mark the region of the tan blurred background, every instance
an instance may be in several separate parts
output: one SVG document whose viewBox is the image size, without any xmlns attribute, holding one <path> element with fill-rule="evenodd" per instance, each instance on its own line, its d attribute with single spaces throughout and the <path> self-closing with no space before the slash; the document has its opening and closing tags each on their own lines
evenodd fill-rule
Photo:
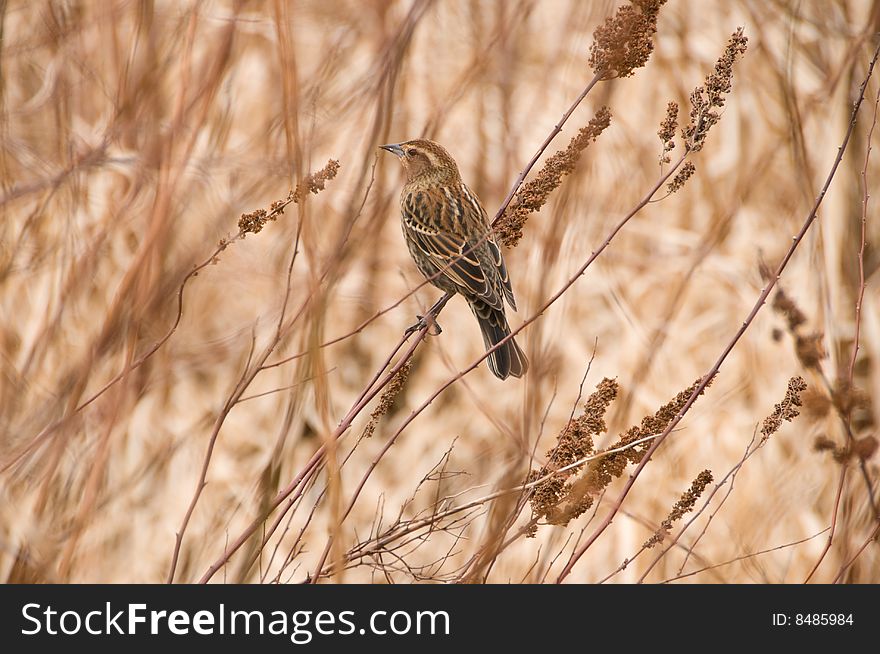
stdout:
<svg viewBox="0 0 880 654">
<path fill-rule="evenodd" d="M 109 2 L 3 2 L 0 65 L 0 454 L 0 578 L 6 581 L 163 582 L 216 423 L 254 353 L 271 343 L 284 302 L 287 270 L 298 229 L 300 240 L 286 316 L 306 307 L 267 361 L 308 354 L 258 373 L 221 423 L 202 495 L 186 530 L 175 579 L 195 581 L 327 438 L 409 325 L 440 293 L 427 285 L 351 337 L 323 349 L 314 346 L 349 332 L 422 282 L 402 242 L 398 221 L 399 165 L 375 146 L 424 135 L 445 144 L 492 215 L 529 157 L 593 74 L 586 63 L 593 31 L 619 3 L 566 0 L 481 1 Z M 317 565 L 332 533 L 336 557 L 402 515 L 405 520 L 447 495 L 451 507 L 519 482 L 552 445 L 569 418 L 595 344 L 585 394 L 605 376 L 617 378 L 622 392 L 608 413 L 609 441 L 707 372 L 762 291 L 759 261 L 775 266 L 804 220 L 837 152 L 880 28 L 880 3 L 873 0 L 671 0 L 660 14 L 654 56 L 632 78 L 600 83 L 548 151 L 560 148 L 605 103 L 613 122 L 506 255 L 520 309 L 510 320 L 516 327 L 564 284 L 659 175 L 657 129 L 670 99 L 686 105 L 737 27 L 744 26 L 750 49 L 736 66 L 732 94 L 684 189 L 640 212 L 582 278 L 518 339 L 533 363 L 525 379 L 500 382 L 482 365 L 439 396 L 404 432 L 380 462 L 341 528 L 338 515 L 389 436 L 432 392 L 483 352 L 478 329 L 464 302 L 455 298 L 439 318 L 443 331 L 418 349 L 409 380 L 372 437 L 359 443 L 324 497 L 324 472 L 252 567 L 235 558 L 214 579 L 233 581 L 302 581 Z M 756 429 L 784 395 L 788 378 L 802 374 L 810 386 L 810 406 L 747 460 L 683 570 L 684 554 L 718 506 L 730 482 L 645 580 L 653 583 L 705 568 L 682 582 L 802 582 L 821 556 L 839 493 L 834 541 L 812 580 L 831 582 L 876 528 L 867 489 L 877 496 L 878 457 L 848 458 L 846 477 L 831 453 L 813 448 L 818 436 L 846 446 L 842 419 L 821 402 L 848 370 L 854 336 L 865 153 L 878 82 L 873 79 L 845 157 L 819 216 L 779 283 L 807 316 L 804 333 L 821 332 L 827 355 L 819 371 L 802 366 L 783 318 L 766 305 L 721 369 L 721 374 L 645 469 L 612 525 L 576 565 L 568 581 L 598 582 L 635 554 L 703 468 L 719 481 L 739 462 Z M 389 582 L 456 580 L 494 529 L 487 502 L 458 524 L 352 566 L 333 580 Z M 880 384 L 877 197 L 868 204 L 866 274 L 852 429 L 857 439 L 874 435 Z M 187 272 L 211 255 L 219 239 L 235 234 L 240 213 L 267 206 L 333 157 L 342 168 L 326 189 L 228 249 L 186 285 L 182 322 L 148 361 L 126 372 L 174 324 L 179 286 Z M 510 542 L 486 574 L 492 582 L 553 581 L 593 513 L 563 527 L 540 525 L 535 538 Z M 850 582 L 880 582 L 880 547 L 874 540 L 841 578 Z M 342 463 L 366 425 L 372 405 L 356 419 L 334 456 Z M 660 549 L 647 552 L 610 580 L 633 583 Z M 865 177 L 877 196 L 880 154 L 874 150 Z M 594 527 L 622 488 L 617 481 L 598 505 Z M 122 372 L 122 378 L 88 407 L 75 409 Z M 430 474 L 449 452 L 443 474 Z"/>
</svg>

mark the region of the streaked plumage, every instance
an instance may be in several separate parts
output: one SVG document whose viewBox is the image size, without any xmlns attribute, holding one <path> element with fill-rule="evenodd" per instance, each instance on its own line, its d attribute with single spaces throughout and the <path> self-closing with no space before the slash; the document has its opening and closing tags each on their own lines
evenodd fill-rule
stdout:
<svg viewBox="0 0 880 654">
<path fill-rule="evenodd" d="M 486 348 L 491 348 L 510 333 L 504 309 L 505 299 L 515 311 L 516 305 L 509 277 L 500 248 L 491 233 L 487 215 L 480 202 L 462 181 L 455 161 L 443 147 L 429 140 L 419 139 L 381 147 L 398 156 L 406 170 L 407 178 L 400 200 L 403 233 L 411 255 L 422 274 L 441 290 L 462 295 L 468 302 L 479 323 Z M 528 370 L 528 360 L 514 340 L 510 340 L 489 356 L 489 367 L 497 377 L 504 379 L 510 376 L 520 377 Z"/>
</svg>

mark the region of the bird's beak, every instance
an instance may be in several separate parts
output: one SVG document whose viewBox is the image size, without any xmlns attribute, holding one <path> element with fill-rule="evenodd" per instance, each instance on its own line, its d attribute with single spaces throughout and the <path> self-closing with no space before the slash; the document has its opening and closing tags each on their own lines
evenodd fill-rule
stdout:
<svg viewBox="0 0 880 654">
<path fill-rule="evenodd" d="M 404 157 L 404 152 L 402 148 L 401 148 L 399 144 L 389 144 L 385 145 L 378 146 L 385 150 L 399 157 Z"/>
</svg>

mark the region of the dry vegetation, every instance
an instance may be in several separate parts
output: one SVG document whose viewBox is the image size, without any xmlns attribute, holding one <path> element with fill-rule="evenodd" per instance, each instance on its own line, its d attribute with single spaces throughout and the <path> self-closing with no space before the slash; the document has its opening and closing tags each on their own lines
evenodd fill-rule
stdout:
<svg viewBox="0 0 880 654">
<path fill-rule="evenodd" d="M 876 412 L 880 404 L 880 219 L 880 153 L 871 153 L 880 81 L 866 77 L 880 32 L 880 1 L 785 2 L 781 0 L 584 2 L 577 0 L 170 2 L 0 1 L 0 579 L 9 582 L 195 581 L 298 582 L 880 582 L 880 499 Z M 464 302 L 454 298 L 436 319 L 403 334 L 440 297 L 410 261 L 398 227 L 399 165 L 375 146 L 421 136 L 445 143 L 498 224 L 520 309 L 510 320 L 533 365 L 524 379 L 500 382 L 486 369 L 479 332 Z"/>
</svg>

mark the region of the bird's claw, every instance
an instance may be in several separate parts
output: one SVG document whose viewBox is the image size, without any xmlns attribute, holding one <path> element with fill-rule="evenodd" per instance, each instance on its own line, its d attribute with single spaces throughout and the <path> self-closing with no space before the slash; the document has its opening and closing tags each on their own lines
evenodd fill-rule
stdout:
<svg viewBox="0 0 880 654">
<path fill-rule="evenodd" d="M 408 337 L 415 333 L 425 329 L 429 330 L 428 334 L 435 336 L 443 332 L 440 326 L 436 321 L 435 318 L 432 314 L 428 314 L 427 316 L 417 315 L 418 321 L 406 329 L 405 336 Z M 430 329 L 433 327 L 433 331 Z"/>
</svg>

